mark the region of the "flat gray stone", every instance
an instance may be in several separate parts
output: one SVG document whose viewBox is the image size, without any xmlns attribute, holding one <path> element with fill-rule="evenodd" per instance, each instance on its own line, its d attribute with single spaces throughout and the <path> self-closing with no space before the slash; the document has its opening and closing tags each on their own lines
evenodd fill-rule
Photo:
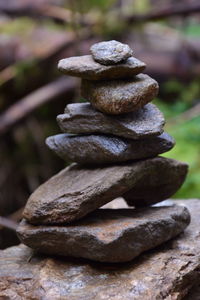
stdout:
<svg viewBox="0 0 200 300">
<path fill-rule="evenodd" d="M 42 253 L 76 257 L 89 259 L 102 262 L 125 262 L 131 260 L 143 252 L 153 248 L 165 242 L 179 234 L 187 227 L 190 221 L 190 216 L 188 211 L 185 207 L 179 206 L 170 206 L 172 207 L 148 208 L 139 210 L 133 209 L 100 209 L 81 220 L 67 226 L 36 226 L 28 224 L 24 219 L 20 224 L 17 231 L 21 242 L 30 247 Z"/>
<path fill-rule="evenodd" d="M 23 215 L 28 222 L 35 224 L 58 224 L 77 220 L 85 216 L 96 209 L 118 197 L 137 186 L 137 183 L 141 184 L 146 178 L 151 177 L 152 182 L 154 181 L 158 183 L 161 176 L 166 176 L 159 172 L 161 166 L 163 171 L 170 169 L 178 174 L 180 173 L 179 184 L 184 181 L 183 170 L 187 174 L 187 165 L 183 163 L 170 159 L 159 157 L 155 158 L 131 163 L 112 166 L 96 167 L 81 167 L 80 165 L 74 164 L 64 169 L 39 187 L 35 191 L 28 200 Z"/>
<path fill-rule="evenodd" d="M 81 91 L 82 96 L 94 106 L 98 110 L 104 113 L 111 114 L 121 114 L 131 112 L 139 109 L 149 102 L 153 100 L 158 93 L 158 83 L 152 78 L 145 74 L 139 74 L 133 78 L 124 80 L 100 81 L 95 82 L 91 80 L 82 80 Z"/>
<path fill-rule="evenodd" d="M 90 49 L 92 55 L 94 60 L 104 65 L 110 65 L 119 63 L 124 61 L 128 58 L 132 56 L 133 52 L 131 48 L 126 44 L 121 43 L 115 40 L 110 40 L 112 41 L 106 41 L 97 43 L 93 45 Z"/>
<path fill-rule="evenodd" d="M 144 175 L 141 180 L 138 180 L 133 189 L 125 193 L 123 197 L 130 206 L 142 207 L 154 204 L 169 198 L 179 190 L 185 179 L 188 171 L 188 165 L 184 163 L 180 162 L 176 160 L 171 160 L 167 162 L 165 159 L 161 161 L 157 161 L 158 165 L 157 168 L 152 169 L 151 173 L 147 172 L 142 175 Z"/>
<path fill-rule="evenodd" d="M 182 234 L 151 251 L 147 251 L 131 262 L 118 264 L 96 263 L 88 260 L 72 259 L 61 257 L 42 255 L 35 253 L 29 248 L 23 245 L 12 247 L 5 250 L 0 250 L 0 298 L 5 299 L 39 299 L 58 300 L 62 299 L 83 300 L 122 300 L 126 299 L 137 300 L 182 300 L 191 288 L 199 282 L 200 256 L 200 220 L 199 216 L 200 206 L 200 199 L 189 199 L 185 200 L 178 200 L 174 203 L 185 205 L 188 209 L 191 215 L 191 223 Z M 199 300 L 199 297 L 194 298 L 190 295 L 184 300 Z"/>
<path fill-rule="evenodd" d="M 135 139 L 150 137 L 162 134 L 165 121 L 162 112 L 154 105 L 150 103 L 146 105 L 142 108 L 136 111 L 129 113 L 121 115 L 107 115 L 100 112 L 93 108 L 90 103 L 75 103 L 73 104 L 69 104 L 66 106 L 65 113 L 57 116 L 57 120 L 60 127 L 63 132 L 78 134 L 90 134 L 95 133 L 112 134 L 117 136 L 121 136 L 126 138 Z"/>
<path fill-rule="evenodd" d="M 60 60 L 58 64 L 58 69 L 63 73 L 71 76 L 80 77 L 84 79 L 95 80 L 106 80 L 124 78 L 130 78 L 144 71 L 145 67 L 146 67 L 145 63 L 144 63 L 137 59 L 133 57 L 127 58 L 126 62 L 115 65 L 106 66 L 94 61 L 91 55 L 80 56 L 72 57 Z"/>
<path fill-rule="evenodd" d="M 46 141 L 47 146 L 58 155 L 58 156 L 67 161 L 76 162 L 82 164 L 91 164 L 96 165 L 101 164 L 112 163 L 116 162 L 117 163 L 132 160 L 136 160 L 146 158 L 154 157 L 160 154 L 168 151 L 173 148 L 175 142 L 173 138 L 169 135 L 167 133 L 163 133 L 162 135 L 146 139 L 134 140 L 129 139 L 119 138 L 115 136 L 97 135 L 84 135 L 86 136 L 78 135 L 60 134 L 48 137 Z"/>
</svg>

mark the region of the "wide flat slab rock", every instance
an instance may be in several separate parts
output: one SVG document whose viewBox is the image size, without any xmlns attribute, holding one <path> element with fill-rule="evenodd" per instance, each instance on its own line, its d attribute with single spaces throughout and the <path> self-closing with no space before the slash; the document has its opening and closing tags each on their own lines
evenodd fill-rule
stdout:
<svg viewBox="0 0 200 300">
<path fill-rule="evenodd" d="M 63 132 L 78 134 L 90 134 L 95 133 L 112 134 L 117 136 L 121 136 L 126 138 L 137 139 L 149 137 L 159 135 L 163 132 L 163 127 L 165 123 L 164 117 L 161 111 L 154 105 L 150 103 L 146 105 L 142 108 L 136 111 L 129 113 L 117 116 L 113 115 L 107 115 L 100 112 L 93 108 L 90 103 L 75 103 L 73 104 L 68 104 L 65 109 L 65 113 L 57 116 L 57 120 L 60 127 Z"/>
<path fill-rule="evenodd" d="M 122 300 L 126 299 L 137 300 L 181 300 L 188 292 L 199 280 L 200 258 L 200 220 L 199 216 L 200 206 L 200 200 L 188 200 L 179 200 L 175 203 L 186 205 L 190 212 L 191 216 L 191 222 L 183 234 L 159 247 L 152 251 L 148 251 L 132 261 L 127 263 L 118 264 L 96 263 L 84 260 L 71 260 L 64 258 L 54 258 L 56 257 L 33 255 L 31 249 L 23 245 L 9 248 L 0 252 L 0 298 L 5 299 L 41 299 L 56 300 L 60 299 L 85 300 Z M 184 299 L 195 300 L 200 298 L 189 298 L 189 296 Z"/>
<path fill-rule="evenodd" d="M 188 171 L 188 166 L 186 163 L 180 162 L 176 160 L 171 160 L 169 161 L 164 160 L 160 161 L 157 161 L 157 168 L 152 169 L 151 172 L 146 171 L 146 173 L 144 172 L 142 180 L 138 180 L 133 189 L 131 189 L 122 196 L 130 206 L 140 207 L 144 207 L 164 200 L 170 197 L 176 193 L 184 182 Z"/>
<path fill-rule="evenodd" d="M 21 242 L 30 247 L 42 253 L 85 258 L 102 262 L 112 262 L 112 263 L 129 261 L 147 250 L 152 249 L 181 233 L 188 225 L 190 221 L 190 215 L 187 209 L 181 206 L 173 206 L 169 207 L 157 207 L 141 209 L 99 209 L 83 219 L 72 224 L 60 226 L 36 226 L 28 224 L 24 219 L 20 224 L 17 231 Z"/>
<path fill-rule="evenodd" d="M 82 56 L 79 56 L 66 58 L 59 61 L 58 65 L 58 69 L 64 74 L 90 80 L 107 80 L 123 78 L 130 78 L 140 73 L 145 69 L 146 65 L 142 62 L 134 57 L 130 57 L 124 62 L 114 65 L 108 65 L 110 66 L 103 65 L 93 60 L 92 55 L 86 55 Z"/>
<path fill-rule="evenodd" d="M 133 53 L 132 49 L 126 44 L 124 44 L 115 40 L 110 40 L 112 41 L 106 41 L 97 43 L 91 46 L 90 51 L 93 57 L 93 59 L 101 64 L 108 65 L 117 64 L 128 59 Z"/>
<path fill-rule="evenodd" d="M 81 89 L 81 95 L 88 101 L 98 110 L 104 113 L 116 115 L 121 114 L 128 113 L 139 109 L 154 99 L 158 93 L 158 83 L 152 78 L 145 74 L 140 74 L 131 79 L 126 79 L 107 81 L 99 81 L 95 82 L 91 80 L 82 80 Z"/>
<path fill-rule="evenodd" d="M 184 171 L 186 176 L 187 170 L 187 165 L 183 163 L 170 159 L 159 157 L 150 159 L 112 166 L 92 167 L 81 167 L 80 165 L 74 164 L 64 169 L 39 187 L 35 191 L 28 200 L 23 215 L 30 223 L 37 224 L 45 224 L 70 222 L 81 218 L 98 208 L 116 198 L 124 194 L 145 180 L 148 176 L 152 178 L 152 183 L 154 180 L 158 183 L 161 176 L 160 169 L 162 165 L 162 171 L 170 169 L 175 171 L 181 175 Z M 181 178 L 183 183 L 183 175 Z"/>
<path fill-rule="evenodd" d="M 161 134 L 163 135 L 141 140 L 135 140 L 120 138 L 115 136 L 97 135 L 78 135 L 60 134 L 48 137 L 46 140 L 46 145 L 60 157 L 65 160 L 75 162 L 82 164 L 90 164 L 95 165 L 111 163 L 117 163 L 127 161 L 153 157 L 157 156 L 157 155 L 168 151 L 173 148 L 175 142 L 173 138 L 166 133 Z"/>
</svg>

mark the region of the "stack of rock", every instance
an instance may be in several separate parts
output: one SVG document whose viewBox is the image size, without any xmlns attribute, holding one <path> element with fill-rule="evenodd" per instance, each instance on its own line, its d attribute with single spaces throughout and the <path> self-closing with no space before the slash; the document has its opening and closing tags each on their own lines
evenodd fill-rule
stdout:
<svg viewBox="0 0 200 300">
<path fill-rule="evenodd" d="M 58 67 L 63 73 L 82 78 L 81 94 L 91 103 L 76 103 L 67 105 L 65 112 L 57 117 L 59 126 L 64 133 L 47 138 L 46 144 L 58 155 L 65 160 L 75 162 L 40 186 L 29 198 L 23 214 L 24 218 L 18 229 L 18 235 L 23 243 L 43 253 L 86 258 L 103 262 L 118 262 L 129 261 L 144 251 L 154 248 L 182 232 L 190 222 L 190 216 L 188 210 L 182 206 L 151 207 L 152 204 L 159 202 L 173 195 L 182 184 L 187 173 L 187 164 L 178 161 L 157 156 L 171 149 L 174 145 L 174 140 L 167 133 L 163 133 L 164 119 L 162 114 L 155 105 L 149 103 L 158 93 L 158 83 L 147 75 L 141 73 L 145 68 L 145 64 L 132 56 L 132 51 L 129 46 L 115 41 L 97 43 L 91 47 L 91 55 L 67 58 L 60 61 Z M 120 196 L 132 207 L 124 209 L 114 209 L 98 208 Z"/>
</svg>

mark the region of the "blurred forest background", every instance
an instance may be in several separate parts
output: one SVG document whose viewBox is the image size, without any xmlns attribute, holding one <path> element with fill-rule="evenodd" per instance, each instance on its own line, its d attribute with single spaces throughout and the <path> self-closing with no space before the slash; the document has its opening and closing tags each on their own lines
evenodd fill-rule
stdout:
<svg viewBox="0 0 200 300">
<path fill-rule="evenodd" d="M 185 0 L 179 1 L 165 0 L 13 0 L 0 0 L 0 151 L 1 155 L 0 178 L 0 248 L 5 248 L 18 242 L 14 231 L 28 197 L 41 183 L 64 167 L 65 163 L 47 149 L 44 143 L 46 137 L 60 132 L 55 120 L 57 114 L 62 113 L 67 103 L 81 101 L 78 92 L 79 80 L 61 75 L 57 70 L 57 63 L 60 58 L 84 54 L 88 54 L 90 46 L 97 41 L 115 39 L 129 44 L 134 51 L 134 55 L 147 64 L 146 72 L 160 83 L 160 93 L 155 102 L 163 112 L 166 118 L 166 131 L 176 139 L 177 146 L 165 156 L 186 161 L 190 166 L 190 172 L 184 185 L 174 197 L 179 198 L 195 198 L 200 197 L 200 68 L 200 2 L 196 0 Z"/>
</svg>

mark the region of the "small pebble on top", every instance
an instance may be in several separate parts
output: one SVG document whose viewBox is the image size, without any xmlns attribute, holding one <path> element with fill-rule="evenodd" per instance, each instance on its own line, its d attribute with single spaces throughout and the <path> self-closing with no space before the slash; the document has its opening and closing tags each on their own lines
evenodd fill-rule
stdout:
<svg viewBox="0 0 200 300">
<path fill-rule="evenodd" d="M 112 41 L 107 41 L 94 44 L 90 49 L 93 59 L 101 64 L 106 65 L 110 65 L 119 63 L 126 60 L 133 55 L 133 52 L 131 48 L 126 44 L 124 44 L 114 40 L 110 40 Z"/>
</svg>

